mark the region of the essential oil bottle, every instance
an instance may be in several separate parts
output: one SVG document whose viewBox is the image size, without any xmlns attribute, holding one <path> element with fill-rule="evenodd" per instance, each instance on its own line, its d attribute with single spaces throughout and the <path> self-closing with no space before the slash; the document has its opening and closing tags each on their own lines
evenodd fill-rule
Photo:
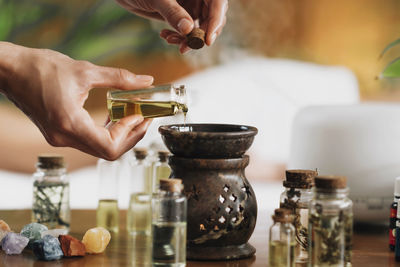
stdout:
<svg viewBox="0 0 400 267">
<path fill-rule="evenodd" d="M 313 196 L 313 192 L 312 190 L 314 182 L 314 177 L 318 175 L 317 171 L 313 170 L 286 170 L 286 180 L 282 182 L 285 189 L 280 198 L 280 208 L 285 208 L 291 210 L 294 216 L 295 236 L 297 242 L 295 259 L 296 263 L 306 263 L 308 259 L 308 219 L 309 211 L 308 206 Z"/>
<path fill-rule="evenodd" d="M 398 202 L 400 199 L 400 177 L 397 177 L 395 181 L 394 198 L 394 200 L 390 208 L 390 215 L 389 236 L 389 248 L 393 251 L 395 250 L 396 240 L 396 226 L 398 207 Z"/>
<path fill-rule="evenodd" d="M 187 217 L 187 202 L 186 198 L 182 192 L 182 181 L 179 179 L 161 179 L 158 193 L 153 195 L 152 202 L 152 254 L 153 266 L 176 267 L 181 267 L 186 266 L 186 233 L 187 227 L 186 223 Z"/>
<path fill-rule="evenodd" d="M 131 163 L 130 182 L 130 199 L 127 214 L 127 230 L 132 235 L 150 235 L 151 231 L 151 197 L 152 189 L 151 164 L 146 160 L 148 153 L 146 148 L 134 148 L 135 160 Z"/>
<path fill-rule="evenodd" d="M 153 179 L 152 183 L 153 189 L 153 193 L 156 193 L 159 187 L 160 178 L 161 179 L 165 179 L 169 178 L 171 171 L 171 169 L 167 162 L 169 155 L 169 151 L 158 151 L 158 161 L 154 164 L 153 171 Z"/>
<path fill-rule="evenodd" d="M 269 266 L 278 267 L 295 267 L 295 249 L 296 245 L 295 234 L 295 229 L 293 225 L 293 217 L 291 211 L 287 209 L 280 208 L 275 210 L 274 215 L 272 216 L 274 223 L 271 227 L 269 233 Z"/>
<path fill-rule="evenodd" d="M 56 228 L 60 228 L 69 229 L 70 225 L 70 214 L 69 191 L 69 183 L 63 157 L 58 155 L 47 155 L 42 155 L 38 156 L 37 169 L 33 176 L 33 188 L 32 220 L 32 221 L 44 224 L 51 229 Z"/>
<path fill-rule="evenodd" d="M 352 241 L 353 227 L 353 213 L 352 209 L 353 205 L 352 201 L 348 197 L 347 178 L 342 176 L 317 176 L 315 179 L 315 192 L 314 197 L 309 206 L 310 211 L 309 220 L 309 266 L 343 266 L 347 267 L 351 266 Z"/>
<path fill-rule="evenodd" d="M 99 159 L 97 164 L 97 168 L 99 180 L 99 198 L 97 210 L 96 215 L 97 226 L 100 226 L 108 230 L 113 233 L 118 233 L 119 229 L 119 219 L 118 196 L 118 170 L 120 165 L 118 161 L 110 161 Z"/>
</svg>

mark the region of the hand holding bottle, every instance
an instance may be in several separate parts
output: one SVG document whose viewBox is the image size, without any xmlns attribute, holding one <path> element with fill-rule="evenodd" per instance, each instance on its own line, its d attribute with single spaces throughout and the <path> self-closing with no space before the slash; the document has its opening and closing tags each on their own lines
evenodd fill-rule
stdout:
<svg viewBox="0 0 400 267">
<path fill-rule="evenodd" d="M 195 21 L 198 20 L 199 25 L 206 33 L 206 43 L 209 47 L 221 32 L 226 22 L 226 14 L 228 7 L 228 0 L 149 0 L 145 1 L 141 0 L 115 0 L 122 6 L 133 13 L 146 17 L 167 21 L 176 31 L 165 29 L 161 31 L 160 36 L 165 39 L 168 43 L 178 45 L 181 53 L 184 53 L 190 50 L 187 45 L 185 36 L 191 32 L 195 25 Z"/>
<path fill-rule="evenodd" d="M 150 123 L 150 120 L 144 120 L 142 116 L 135 115 L 125 117 L 118 122 L 111 125 L 107 128 L 96 125 L 93 120 L 83 106 L 91 89 L 97 87 L 109 87 L 121 89 L 136 89 L 150 86 L 153 81 L 153 77 L 145 75 L 136 75 L 126 70 L 122 69 L 97 66 L 86 61 L 80 61 L 74 60 L 67 56 L 52 50 L 28 48 L 5 42 L 0 42 L 0 91 L 4 94 L 34 122 L 49 143 L 54 146 L 66 146 L 73 147 L 95 156 L 110 160 L 114 160 L 131 148 L 143 137 Z"/>
</svg>

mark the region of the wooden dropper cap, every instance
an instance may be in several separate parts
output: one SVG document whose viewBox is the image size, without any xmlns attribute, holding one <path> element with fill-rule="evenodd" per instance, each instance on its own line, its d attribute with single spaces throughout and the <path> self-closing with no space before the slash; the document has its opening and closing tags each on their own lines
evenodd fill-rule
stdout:
<svg viewBox="0 0 400 267">
<path fill-rule="evenodd" d="M 203 47 L 205 42 L 205 31 L 199 28 L 193 28 L 193 30 L 186 36 L 187 38 L 187 43 L 190 48 L 195 49 L 199 49 Z"/>
<path fill-rule="evenodd" d="M 56 154 L 42 154 L 38 156 L 38 160 L 37 167 L 44 169 L 54 169 L 63 168 L 65 167 L 64 160 L 63 156 Z"/>
<path fill-rule="evenodd" d="M 312 187 L 314 183 L 314 179 L 318 174 L 319 173 L 315 170 L 303 170 L 296 169 L 292 170 L 287 170 L 286 173 L 286 180 L 282 182 L 284 187 L 293 188 L 298 188 L 307 189 Z"/>
<path fill-rule="evenodd" d="M 279 209 L 275 209 L 274 214 L 272 217 L 272 218 L 274 221 L 275 222 L 280 222 L 289 223 L 293 221 L 293 218 L 292 213 L 289 209 L 281 208 L 277 208 Z"/>
<path fill-rule="evenodd" d="M 136 159 L 142 160 L 146 158 L 148 154 L 147 149 L 145 148 L 135 148 L 133 149 Z"/>
<path fill-rule="evenodd" d="M 168 158 L 169 154 L 170 155 L 169 151 L 158 151 L 158 157 L 160 162 L 166 162 Z"/>
<path fill-rule="evenodd" d="M 181 179 L 173 178 L 169 179 L 160 179 L 160 184 L 159 186 L 160 190 L 171 192 L 181 192 L 183 187 Z"/>
<path fill-rule="evenodd" d="M 327 190 L 334 189 L 345 189 L 347 186 L 347 178 L 344 176 L 318 176 L 316 177 L 315 178 L 315 187 L 318 189 L 329 189 Z"/>
</svg>

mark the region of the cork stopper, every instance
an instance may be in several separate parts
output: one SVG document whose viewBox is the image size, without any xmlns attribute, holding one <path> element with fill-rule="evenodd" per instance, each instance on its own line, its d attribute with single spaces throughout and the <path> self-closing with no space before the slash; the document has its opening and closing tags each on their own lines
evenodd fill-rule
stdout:
<svg viewBox="0 0 400 267">
<path fill-rule="evenodd" d="M 56 154 L 42 154 L 38 156 L 38 160 L 37 167 L 44 169 L 54 169 L 63 168 L 65 167 L 64 160 L 63 156 Z"/>
<path fill-rule="evenodd" d="M 148 153 L 146 148 L 134 148 L 133 150 L 136 158 L 140 160 L 141 160 L 145 159 L 148 154 Z"/>
<path fill-rule="evenodd" d="M 190 48 L 195 49 L 199 49 L 203 47 L 205 42 L 205 31 L 199 28 L 194 28 L 187 36 L 187 43 Z"/>
<path fill-rule="evenodd" d="M 160 183 L 159 188 L 164 191 L 175 192 L 181 192 L 183 187 L 181 179 L 173 178 L 169 179 L 160 179 Z"/>
<path fill-rule="evenodd" d="M 315 170 L 287 170 L 286 173 L 286 180 L 282 182 L 284 187 L 293 188 L 297 188 L 308 189 L 313 187 L 314 183 L 314 179 L 318 174 L 319 173 Z"/>
<path fill-rule="evenodd" d="M 272 217 L 272 218 L 274 221 L 275 222 L 280 222 L 289 223 L 293 221 L 293 218 L 292 213 L 289 209 L 279 208 L 277 209 L 275 209 L 274 214 Z"/>
<path fill-rule="evenodd" d="M 347 178 L 344 176 L 319 176 L 315 177 L 315 187 L 318 189 L 345 189 L 347 185 Z"/>
<path fill-rule="evenodd" d="M 170 153 L 168 152 L 170 151 L 158 151 L 158 157 L 160 162 L 166 162 Z"/>
</svg>

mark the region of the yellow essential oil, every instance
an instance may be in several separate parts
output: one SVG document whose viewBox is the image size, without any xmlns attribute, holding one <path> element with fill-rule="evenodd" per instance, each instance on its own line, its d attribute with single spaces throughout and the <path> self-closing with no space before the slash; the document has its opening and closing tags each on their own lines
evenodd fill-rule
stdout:
<svg viewBox="0 0 400 267">
<path fill-rule="evenodd" d="M 180 111 L 184 112 L 185 117 L 188 110 L 186 104 L 179 103 L 174 101 L 157 101 L 135 100 L 129 100 L 107 99 L 107 105 L 111 121 L 117 121 L 125 116 L 132 115 L 136 114 L 141 115 L 145 118 L 153 118 L 158 117 L 171 116 L 176 114 Z"/>
<path fill-rule="evenodd" d="M 127 213 L 127 229 L 130 234 L 135 235 L 150 235 L 151 231 L 151 195 L 144 193 L 135 193 L 131 195 L 129 205 Z"/>
<path fill-rule="evenodd" d="M 113 199 L 101 199 L 99 201 L 96 216 L 97 222 L 97 226 L 103 227 L 111 232 L 116 233 L 118 233 L 119 225 L 119 213 L 118 204 L 117 200 Z"/>
<path fill-rule="evenodd" d="M 294 241 L 290 243 L 279 241 L 271 241 L 269 245 L 269 266 L 274 267 L 289 267 L 294 266 L 294 262 L 296 243 Z"/>
</svg>

